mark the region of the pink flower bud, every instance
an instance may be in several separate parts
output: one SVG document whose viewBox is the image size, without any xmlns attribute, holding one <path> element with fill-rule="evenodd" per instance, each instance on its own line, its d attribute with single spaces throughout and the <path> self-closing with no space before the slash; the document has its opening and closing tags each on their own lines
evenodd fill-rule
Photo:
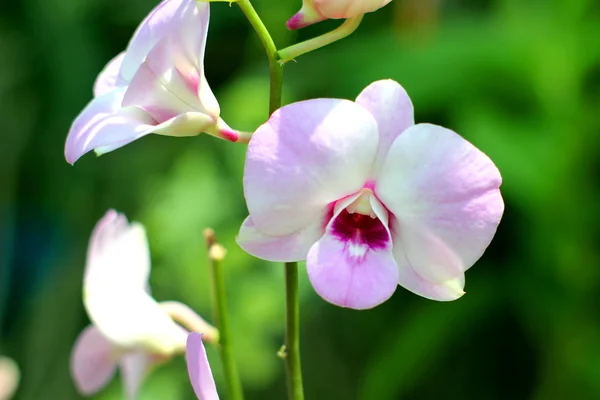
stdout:
<svg viewBox="0 0 600 400">
<path fill-rule="evenodd" d="M 301 10 L 292 17 L 286 24 L 289 29 L 298 29 L 328 19 L 339 19 L 352 18 L 366 13 L 375 11 L 391 2 L 391 0 L 304 0 Z"/>
</svg>

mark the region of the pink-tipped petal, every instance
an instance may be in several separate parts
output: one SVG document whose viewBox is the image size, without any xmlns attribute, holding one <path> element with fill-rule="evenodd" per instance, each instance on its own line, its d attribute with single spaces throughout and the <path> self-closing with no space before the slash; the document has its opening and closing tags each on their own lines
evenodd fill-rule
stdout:
<svg viewBox="0 0 600 400">
<path fill-rule="evenodd" d="M 396 217 L 399 223 L 397 231 L 409 263 L 420 276 L 433 283 L 442 283 L 460 275 L 480 258 L 494 235 L 503 212 L 504 205 L 499 189 L 501 178 L 498 170 L 490 159 L 471 144 L 455 133 L 442 127 L 426 124 L 420 124 L 410 128 L 397 138 L 390 149 L 375 188 L 377 196 Z"/>
<path fill-rule="evenodd" d="M 255 257 L 267 260 L 279 262 L 288 262 L 305 260 L 309 251 L 313 244 L 321 238 L 325 232 L 325 228 L 331 217 L 330 209 L 325 209 L 322 218 L 318 218 L 305 228 L 287 235 L 277 236 L 267 235 L 257 230 L 250 216 L 245 220 L 236 239 L 241 248 Z"/>
<path fill-rule="evenodd" d="M 378 136 L 376 123 L 372 115 L 362 107 L 350 101 L 333 99 L 317 99 L 295 103 L 284 107 L 275 112 L 267 123 L 258 128 L 249 143 L 244 176 L 244 190 L 248 208 L 254 224 L 262 233 L 273 236 L 287 235 L 305 228 L 315 221 L 329 204 L 362 188 L 368 177 L 377 150 Z"/>
<path fill-rule="evenodd" d="M 312 3 L 312 0 L 304 0 L 301 10 L 291 17 L 286 23 L 286 27 L 291 30 L 299 29 L 323 21 L 328 17 L 325 17 L 319 13 Z"/>
<path fill-rule="evenodd" d="M 316 8 L 324 17 L 335 19 L 356 17 L 363 14 L 374 11 L 388 4 L 392 0 L 313 0 Z"/>
<path fill-rule="evenodd" d="M 181 40 L 186 42 L 182 46 L 189 50 L 189 58 L 195 61 L 203 59 L 208 26 L 209 10 L 209 4 L 192 0 L 163 0 L 158 6 L 153 9 L 140 25 L 129 43 L 120 73 L 126 82 L 130 82 L 139 67 L 158 42 L 168 35 L 179 33 Z"/>
<path fill-rule="evenodd" d="M 189 377 L 193 388 L 198 400 L 217 400 L 219 399 L 215 383 L 202 340 L 202 335 L 198 333 L 195 332 L 188 334 L 186 350 L 186 358 Z"/>
<path fill-rule="evenodd" d="M 349 214 L 346 207 L 359 197 L 352 196 L 341 201 L 336 214 L 328 225 L 326 234 L 310 249 L 307 259 L 308 276 L 316 292 L 326 300 L 338 306 L 356 309 L 367 309 L 377 306 L 392 296 L 398 286 L 399 271 L 393 257 L 391 236 L 386 224 L 388 219 L 387 212 L 374 196 L 370 196 L 370 203 L 376 215 L 374 218 L 368 215 Z"/>
<path fill-rule="evenodd" d="M 382 164 L 386 157 L 388 151 L 395 139 L 405 130 L 414 125 L 414 111 L 412 103 L 404 88 L 396 82 L 392 80 L 380 80 L 371 84 L 362 91 L 356 99 L 356 103 L 367 109 L 375 118 L 377 122 L 379 131 L 379 145 L 375 164 L 374 164 L 372 173 L 375 178 L 378 174 Z"/>
<path fill-rule="evenodd" d="M 104 68 L 99 75 L 96 80 L 94 86 L 94 96 L 97 97 L 107 93 L 115 89 L 119 86 L 121 86 L 119 76 L 119 71 L 121 67 L 122 62 L 126 52 L 122 52 L 111 60 Z"/>
<path fill-rule="evenodd" d="M 100 148 L 107 150 L 114 150 L 152 132 L 152 126 L 155 122 L 149 115 L 142 110 L 135 107 L 121 108 L 124 91 L 122 87 L 93 99 L 79 115 L 72 124 L 65 145 L 65 156 L 68 162 L 72 164 L 89 151 Z"/>
<path fill-rule="evenodd" d="M 150 369 L 155 362 L 155 357 L 150 354 L 143 351 L 136 350 L 128 353 L 122 356 L 120 362 L 120 370 L 123 381 L 125 396 L 127 400 L 135 400 L 142 385 Z"/>
<path fill-rule="evenodd" d="M 114 346 L 102 335 L 98 329 L 93 326 L 88 326 L 80 335 L 75 343 L 71 358 L 71 374 L 74 380 L 76 387 L 81 394 L 88 396 L 96 393 L 107 385 L 113 376 L 116 370 L 119 353 L 119 349 Z"/>
</svg>

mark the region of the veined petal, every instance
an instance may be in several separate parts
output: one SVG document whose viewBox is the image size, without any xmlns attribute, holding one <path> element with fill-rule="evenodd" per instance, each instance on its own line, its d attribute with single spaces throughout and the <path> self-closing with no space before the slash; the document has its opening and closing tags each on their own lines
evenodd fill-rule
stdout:
<svg viewBox="0 0 600 400">
<path fill-rule="evenodd" d="M 124 80 L 128 82 L 132 79 L 139 67 L 156 44 L 169 34 L 180 32 L 179 40 L 183 41 L 182 46 L 190 52 L 190 58 L 200 65 L 204 55 L 209 15 L 209 4 L 190 0 L 163 0 L 158 6 L 153 9 L 140 25 L 134 34 L 128 46 L 120 73 Z"/>
<path fill-rule="evenodd" d="M 362 107 L 350 101 L 333 99 L 316 99 L 291 104 L 280 109 L 273 114 L 267 123 L 258 128 L 249 143 L 244 176 L 244 192 L 252 221 L 262 233 L 274 236 L 287 235 L 305 228 L 315 221 L 329 204 L 361 189 L 367 179 L 374 160 L 378 142 L 377 125 L 372 115 Z"/>
<path fill-rule="evenodd" d="M 217 400 L 219 399 L 215 383 L 202 340 L 201 334 L 194 332 L 188 334 L 186 352 L 186 358 L 189 377 L 193 388 L 196 395 L 199 400 Z"/>
<path fill-rule="evenodd" d="M 247 252 L 255 257 L 271 261 L 286 262 L 305 260 L 310 249 L 325 233 L 325 228 L 332 215 L 330 206 L 323 211 L 322 215 L 305 228 L 287 235 L 275 236 L 268 235 L 259 231 L 254 224 L 251 217 L 246 218 L 236 239 L 238 244 Z"/>
<path fill-rule="evenodd" d="M 460 275 L 480 258 L 494 235 L 504 207 L 499 189 L 501 178 L 498 170 L 488 157 L 454 132 L 444 128 L 427 124 L 420 124 L 410 128 L 397 138 L 390 149 L 377 182 L 375 192 L 384 205 L 395 215 L 399 222 L 398 229 L 408 261 L 416 272 L 428 281 L 434 283 L 442 283 Z"/>
<path fill-rule="evenodd" d="M 382 164 L 394 140 L 405 130 L 414 125 L 414 109 L 411 100 L 403 87 L 393 80 L 380 80 L 371 84 L 360 93 L 355 102 L 367 109 L 375 118 L 378 124 L 379 136 L 379 145 L 375 163 L 373 166 L 372 176 L 376 177 L 379 173 Z"/>
<path fill-rule="evenodd" d="M 71 356 L 71 374 L 74 380 L 76 387 L 81 394 L 87 396 L 92 395 L 99 391 L 106 386 L 114 375 L 117 368 L 117 364 L 121 351 L 118 347 L 112 344 L 102 335 L 98 329 L 93 326 L 87 326 L 79 336 L 74 346 Z"/>
<path fill-rule="evenodd" d="M 219 114 L 219 109 L 214 96 L 208 96 L 211 110 L 206 109 L 198 95 L 199 84 L 201 79 L 199 70 L 190 67 L 185 73 L 178 69 L 176 64 L 177 60 L 186 60 L 185 55 L 181 54 L 183 50 L 175 41 L 173 35 L 169 35 L 164 38 L 152 49 L 147 58 L 139 67 L 131 81 L 123 100 L 123 106 L 138 106 L 146 111 L 159 122 L 163 122 L 178 114 L 189 112 L 201 112 L 215 119 Z M 211 91 L 206 83 L 203 90 Z"/>
<path fill-rule="evenodd" d="M 137 350 L 122 355 L 120 362 L 120 368 L 126 399 L 131 400 L 135 400 L 144 380 L 153 364 L 156 362 L 156 357 L 146 352 Z"/>
<path fill-rule="evenodd" d="M 379 214 L 386 211 L 373 196 L 370 200 L 378 206 L 373 208 L 378 217 L 372 218 L 367 215 L 349 214 L 344 208 L 357 197 L 355 196 L 344 203 L 331 221 L 324 236 L 310 249 L 307 259 L 307 268 L 310 281 L 318 294 L 326 300 L 338 306 L 356 309 L 367 309 L 377 306 L 392 296 L 398 285 L 399 271 L 392 255 L 392 242 L 389 230 L 381 221 L 387 221 L 387 215 Z"/>
<path fill-rule="evenodd" d="M 125 88 L 118 88 L 93 99 L 79 115 L 72 124 L 65 145 L 65 156 L 68 162 L 72 164 L 89 151 L 100 148 L 107 150 L 114 150 L 152 132 L 154 121 L 147 113 L 136 107 L 120 108 Z"/>
<path fill-rule="evenodd" d="M 115 57 L 106 65 L 97 78 L 94 85 L 94 96 L 97 97 L 112 91 L 122 84 L 119 79 L 119 71 L 121 67 L 122 62 L 126 52 L 122 52 Z"/>
</svg>

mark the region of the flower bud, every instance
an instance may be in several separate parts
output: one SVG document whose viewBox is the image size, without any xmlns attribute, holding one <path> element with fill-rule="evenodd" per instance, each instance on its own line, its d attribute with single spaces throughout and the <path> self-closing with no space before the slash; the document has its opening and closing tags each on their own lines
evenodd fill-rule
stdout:
<svg viewBox="0 0 600 400">
<path fill-rule="evenodd" d="M 303 5 L 300 11 L 293 16 L 286 24 L 288 28 L 292 30 L 302 28 L 327 19 L 343 19 L 356 17 L 363 14 L 374 11 L 388 4 L 392 0 L 303 0 Z"/>
</svg>

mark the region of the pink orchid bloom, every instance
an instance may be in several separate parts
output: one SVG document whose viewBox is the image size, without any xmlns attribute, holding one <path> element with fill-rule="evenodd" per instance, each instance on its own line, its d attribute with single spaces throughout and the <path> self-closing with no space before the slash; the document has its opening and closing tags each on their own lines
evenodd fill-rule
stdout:
<svg viewBox="0 0 600 400">
<path fill-rule="evenodd" d="M 215 383 L 208 360 L 202 339 L 202 334 L 193 332 L 188 335 L 186 351 L 186 358 L 189 377 L 193 388 L 198 400 L 217 400 L 219 399 Z"/>
<path fill-rule="evenodd" d="M 0 400 L 10 400 L 13 396 L 18 386 L 20 375 L 19 369 L 13 360 L 5 357 L 0 357 Z"/>
<path fill-rule="evenodd" d="M 203 63 L 209 20 L 209 4 L 191 0 L 164 0 L 145 18 L 134 34 L 126 50 L 111 60 L 97 78 L 94 88 L 94 98 L 72 123 L 65 146 L 65 157 L 69 163 L 73 163 L 86 153 L 94 149 L 99 155 L 114 150 L 151 133 L 172 136 L 193 136 L 203 132 L 235 142 L 239 139 L 239 134 L 226 125 L 220 117 L 219 105 L 205 78 Z"/>
<path fill-rule="evenodd" d="M 386 80 L 373 83 L 360 94 L 355 102 L 338 99 L 318 99 L 299 102 L 283 107 L 255 132 L 249 144 L 244 175 L 244 191 L 250 216 L 243 223 L 238 238 L 239 245 L 252 255 L 266 260 L 286 262 L 306 259 L 309 278 L 318 294 L 333 304 L 356 309 L 371 308 L 387 300 L 399 285 L 426 298 L 443 301 L 455 300 L 464 294 L 464 272 L 480 258 L 494 235 L 504 207 L 499 188 L 501 181 L 500 173 L 488 157 L 453 131 L 430 124 L 414 125 L 413 106 L 405 90 L 397 82 Z"/>
<path fill-rule="evenodd" d="M 343 19 L 356 17 L 371 12 L 375 11 L 391 2 L 391 0 L 303 0 L 303 5 L 300 11 L 293 16 L 286 24 L 288 28 L 292 30 L 302 28 L 327 19 Z"/>
<path fill-rule="evenodd" d="M 92 323 L 79 336 L 74 346 L 71 359 L 71 372 L 79 392 L 84 395 L 92 395 L 108 384 L 119 366 L 120 367 L 127 399 L 134 399 L 148 371 L 159 362 L 168 360 L 172 355 L 184 353 L 187 331 L 175 322 L 174 318 L 205 333 L 205 339 L 215 340 L 218 332 L 188 307 L 176 302 L 157 303 L 148 292 L 148 280 L 150 272 L 150 258 L 145 231 L 142 225 L 128 222 L 125 216 L 110 209 L 96 226 L 90 241 L 84 278 L 84 305 Z"/>
</svg>

